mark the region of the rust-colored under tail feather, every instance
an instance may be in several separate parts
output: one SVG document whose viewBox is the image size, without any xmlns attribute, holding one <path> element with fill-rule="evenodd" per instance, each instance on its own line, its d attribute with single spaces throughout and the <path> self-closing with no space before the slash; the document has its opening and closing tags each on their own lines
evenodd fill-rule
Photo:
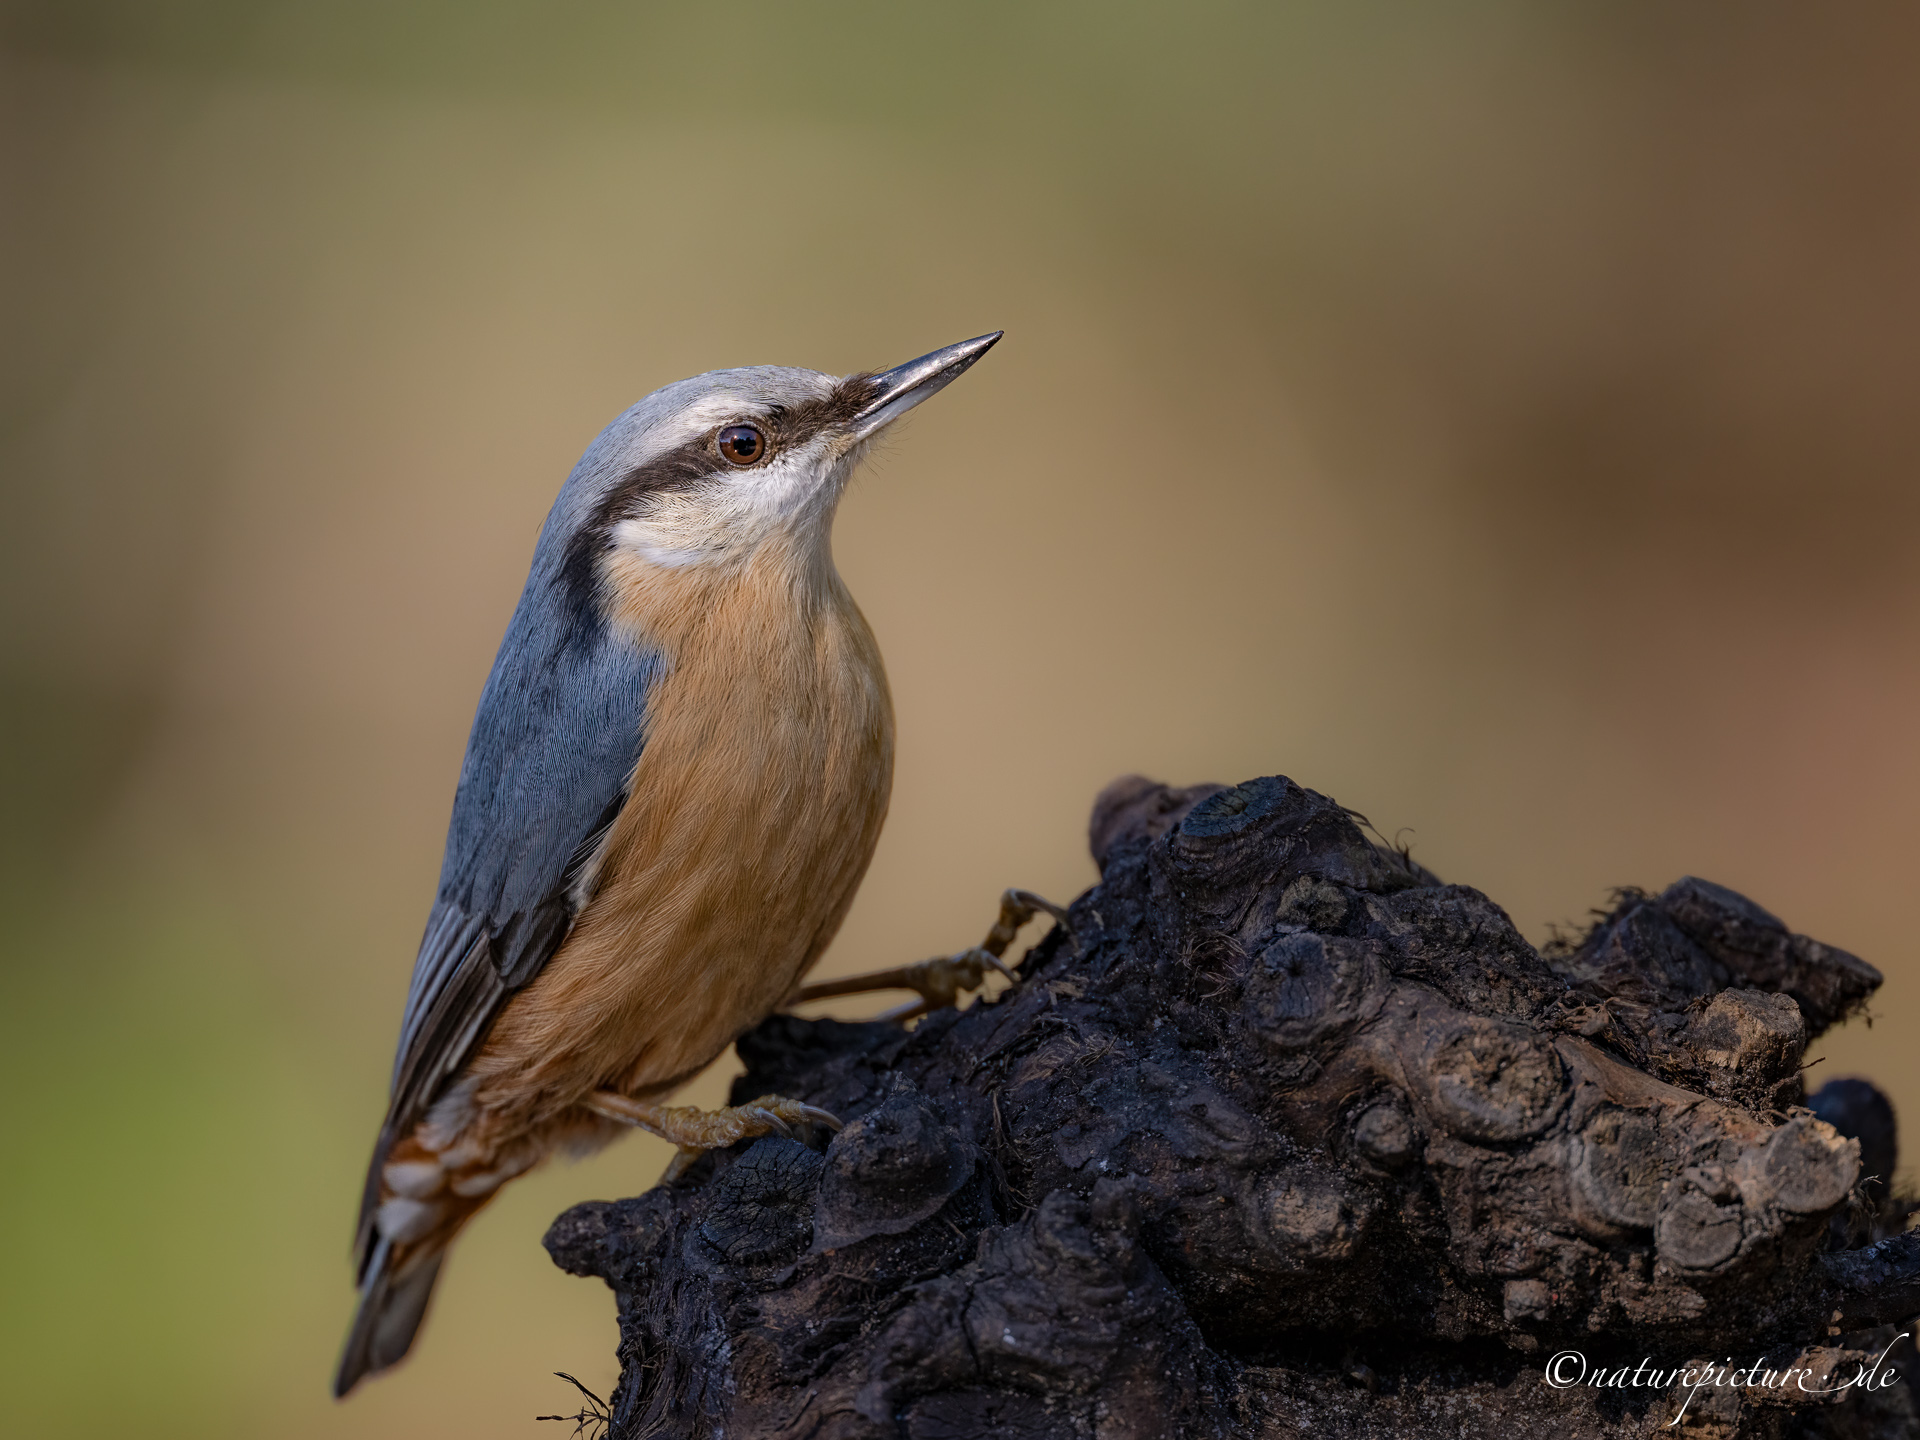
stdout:
<svg viewBox="0 0 1920 1440">
<path fill-rule="evenodd" d="M 405 1266 L 395 1271 L 392 1242 L 381 1237 L 368 1261 L 358 1306 L 333 1382 L 334 1397 L 345 1397 L 362 1378 L 393 1366 L 406 1355 L 424 1316 L 445 1251 L 438 1249 L 423 1254 L 417 1246 L 404 1256 Z"/>
</svg>

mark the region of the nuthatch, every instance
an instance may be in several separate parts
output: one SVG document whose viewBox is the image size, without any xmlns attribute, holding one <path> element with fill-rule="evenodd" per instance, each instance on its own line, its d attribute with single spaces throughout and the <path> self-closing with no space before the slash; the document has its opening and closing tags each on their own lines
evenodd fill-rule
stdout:
<svg viewBox="0 0 1920 1440">
<path fill-rule="evenodd" d="M 661 388 L 624 413 L 590 446 L 562 487 L 539 538 L 528 579 L 479 703 L 455 799 L 442 871 L 405 1005 L 388 1109 L 367 1175 L 355 1249 L 362 1294 L 333 1385 L 338 1396 L 409 1350 L 449 1242 L 498 1187 L 558 1150 L 593 1151 L 626 1126 L 641 1126 L 693 1152 L 832 1116 L 779 1097 L 709 1114 L 659 1101 L 792 995 L 842 922 L 877 842 L 890 795 L 894 722 L 877 643 L 832 563 L 829 535 L 839 498 L 869 442 L 882 428 L 956 378 L 1000 338 L 998 332 L 941 349 L 888 372 L 845 377 L 771 366 L 718 371 Z"/>
</svg>

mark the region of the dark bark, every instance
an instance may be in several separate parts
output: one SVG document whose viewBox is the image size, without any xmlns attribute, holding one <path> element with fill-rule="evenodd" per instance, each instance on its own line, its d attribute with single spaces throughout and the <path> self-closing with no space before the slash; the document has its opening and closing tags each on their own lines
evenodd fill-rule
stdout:
<svg viewBox="0 0 1920 1440">
<path fill-rule="evenodd" d="M 629 1200 L 578 1205 L 556 1221 L 546 1245 L 564 1269 L 605 1278 L 619 1297 L 623 1375 L 613 1402 L 615 1436 L 1032 1437 L 1555 1435 L 1563 1440 L 1653 1434 L 1674 1416 L 1687 1387 L 1547 1385 L 1549 1357 L 1572 1349 L 1608 1372 L 1771 1357 L 1847 1378 L 1920 1307 L 1920 1239 L 1899 1235 L 1891 1110 L 1869 1085 L 1828 1089 L 1808 1108 L 1799 1073 L 1808 1039 L 1862 1005 L 1881 977 L 1858 959 L 1802 937 L 1733 892 L 1690 878 L 1655 896 L 1630 891 L 1583 939 L 1536 952 L 1493 902 L 1368 841 L 1354 815 L 1281 777 L 1224 789 L 1120 782 L 1100 798 L 1091 833 L 1103 879 L 1027 960 L 1017 989 L 913 1028 L 773 1017 L 743 1039 L 737 1100 L 776 1091 L 831 1109 L 849 1123 L 833 1140 L 764 1139 L 703 1161 L 680 1182 Z M 1905 1382 L 1818 1405 L 1794 1389 L 1705 1385 L 1687 1408 L 1687 1434 L 1901 1436 L 1916 1431 Z"/>
</svg>

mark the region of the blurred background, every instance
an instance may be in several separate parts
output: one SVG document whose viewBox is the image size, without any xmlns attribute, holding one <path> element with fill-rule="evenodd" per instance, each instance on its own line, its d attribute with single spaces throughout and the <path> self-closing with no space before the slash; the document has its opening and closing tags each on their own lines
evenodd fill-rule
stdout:
<svg viewBox="0 0 1920 1440">
<path fill-rule="evenodd" d="M 324 1387 L 351 1305 L 348 1235 L 472 708 L 554 489 L 600 427 L 652 387 L 723 364 L 878 368 L 995 327 L 1008 339 L 899 433 L 843 505 L 836 552 L 887 653 L 901 725 L 893 818 L 826 974 L 890 965 L 976 943 L 1008 883 L 1066 899 L 1092 881 L 1083 821 L 1095 790 L 1125 770 L 1186 782 L 1283 772 L 1364 812 L 1442 875 L 1489 891 L 1537 941 L 1627 885 L 1709 876 L 1887 972 L 1874 1020 L 1829 1037 L 1811 1079 L 1861 1071 L 1920 1118 L 1920 985 L 1912 913 L 1920 771 L 1920 11 L 1760 4 L 511 4 L 501 0 L 15 0 L 0 13 L 0 1315 L 0 1416 L 22 1436 L 539 1436 L 535 1415 L 576 1408 L 559 1369 L 606 1393 L 616 1373 L 611 1296 L 550 1266 L 537 1240 L 560 1208 L 652 1184 L 666 1150 L 644 1139 L 512 1185 L 461 1242 L 413 1361 L 336 1407 Z M 691 1092 L 716 1101 L 732 1059 Z"/>
</svg>

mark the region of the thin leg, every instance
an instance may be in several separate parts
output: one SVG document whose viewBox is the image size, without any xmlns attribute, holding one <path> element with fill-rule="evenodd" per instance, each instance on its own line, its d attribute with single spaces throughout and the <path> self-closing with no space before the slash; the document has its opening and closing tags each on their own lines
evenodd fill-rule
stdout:
<svg viewBox="0 0 1920 1440">
<path fill-rule="evenodd" d="M 679 1151 L 663 1177 L 663 1184 L 676 1179 L 693 1161 L 708 1150 L 723 1148 L 740 1140 L 772 1134 L 791 1136 L 793 1124 L 818 1123 L 836 1132 L 843 1127 L 837 1117 L 819 1108 L 779 1096 L 762 1096 L 748 1104 L 711 1111 L 688 1106 L 669 1106 L 608 1091 L 596 1091 L 584 1101 L 587 1108 L 604 1117 L 651 1132 L 675 1144 Z"/>
<path fill-rule="evenodd" d="M 1012 980 L 1017 978 L 1002 959 L 1021 928 L 1038 914 L 1047 913 L 1077 943 L 1063 909 L 1030 892 L 1011 888 L 1002 895 L 999 916 L 982 945 L 955 954 L 869 974 L 802 986 L 791 999 L 792 1003 L 888 989 L 908 989 L 920 994 L 921 1000 L 888 1012 L 879 1018 L 904 1021 L 954 1004 L 959 994 L 980 987 L 989 968 Z"/>
</svg>

